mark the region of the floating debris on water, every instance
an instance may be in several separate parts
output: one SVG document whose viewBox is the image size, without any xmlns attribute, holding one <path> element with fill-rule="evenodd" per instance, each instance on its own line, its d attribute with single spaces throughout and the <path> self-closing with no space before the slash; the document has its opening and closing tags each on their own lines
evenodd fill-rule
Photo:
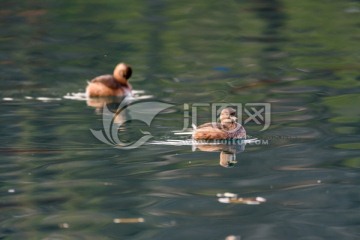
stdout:
<svg viewBox="0 0 360 240">
<path fill-rule="evenodd" d="M 3 101 L 13 101 L 14 99 L 9 97 L 5 97 L 4 96 Z"/>
<path fill-rule="evenodd" d="M 241 237 L 240 236 L 230 235 L 226 237 L 225 240 L 241 240 Z"/>
<path fill-rule="evenodd" d="M 266 202 L 266 199 L 262 197 L 254 197 L 246 198 L 238 197 L 238 195 L 233 193 L 225 192 L 227 193 L 219 193 L 217 194 L 218 200 L 219 202 L 224 203 L 244 204 L 253 205 L 258 205 L 262 203 Z"/>
<path fill-rule="evenodd" d="M 140 223 L 145 222 L 145 219 L 143 218 L 117 218 L 113 219 L 113 222 L 116 223 Z"/>
<path fill-rule="evenodd" d="M 62 228 L 66 229 L 70 227 L 71 226 L 67 223 L 63 223 L 59 224 L 59 227 Z"/>
<path fill-rule="evenodd" d="M 11 193 L 15 193 L 16 192 L 15 189 L 9 189 L 8 192 Z"/>
</svg>

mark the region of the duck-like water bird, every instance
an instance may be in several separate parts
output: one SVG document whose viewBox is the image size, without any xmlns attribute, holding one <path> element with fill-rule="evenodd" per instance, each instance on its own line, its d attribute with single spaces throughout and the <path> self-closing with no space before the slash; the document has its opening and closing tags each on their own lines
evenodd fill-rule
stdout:
<svg viewBox="0 0 360 240">
<path fill-rule="evenodd" d="M 86 88 L 86 96 L 91 98 L 94 97 L 109 97 L 114 96 L 118 97 L 131 95 L 132 87 L 128 81 L 132 74 L 132 68 L 128 65 L 124 63 L 119 63 L 115 68 L 112 75 L 111 74 L 99 76 L 91 80 Z"/>
<path fill-rule="evenodd" d="M 246 139 L 246 133 L 245 129 L 241 124 L 237 123 L 237 119 L 235 115 L 236 111 L 232 108 L 226 108 L 221 111 L 220 118 L 220 122 L 216 122 L 206 123 L 194 128 L 195 128 L 192 136 L 194 140 L 211 140 L 232 139 Z"/>
</svg>

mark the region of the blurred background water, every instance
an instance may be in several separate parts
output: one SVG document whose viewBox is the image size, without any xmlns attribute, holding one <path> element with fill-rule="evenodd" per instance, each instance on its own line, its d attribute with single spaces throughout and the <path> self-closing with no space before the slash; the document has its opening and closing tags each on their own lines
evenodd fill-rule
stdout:
<svg viewBox="0 0 360 240">
<path fill-rule="evenodd" d="M 225 1 L 114 1 L 52 1 L 13 1 L 3 0 L 0 9 L 0 100 L 1 120 L 0 153 L 0 239 L 232 239 L 360 239 L 360 159 L 359 155 L 360 85 L 359 63 L 360 57 L 359 2 L 354 0 L 291 1 L 287 0 Z M 116 149 L 96 139 L 89 129 L 102 129 L 102 113 L 82 101 L 65 98 L 67 94 L 84 92 L 87 79 L 109 72 L 120 61 L 131 63 L 134 73 L 131 82 L 135 89 L 152 96 L 151 101 L 167 102 L 175 106 L 156 117 L 150 126 L 138 121 L 131 122 L 120 132 L 122 139 L 135 140 L 142 136 L 141 130 L 151 132 L 155 140 L 185 139 L 172 133 L 183 126 L 184 104 L 205 103 L 271 103 L 271 127 L 265 131 L 253 124 L 245 125 L 250 136 L 269 140 L 267 144 L 246 146 L 245 151 L 237 154 L 237 163 L 231 169 L 219 166 L 219 152 L 192 151 L 191 146 L 154 145 L 146 144 L 134 150 Z M 233 192 L 242 197 L 264 197 L 267 201 L 261 205 L 227 204 L 218 202 L 217 193 Z M 207 111 L 201 111 L 199 122 L 206 121 Z"/>
</svg>

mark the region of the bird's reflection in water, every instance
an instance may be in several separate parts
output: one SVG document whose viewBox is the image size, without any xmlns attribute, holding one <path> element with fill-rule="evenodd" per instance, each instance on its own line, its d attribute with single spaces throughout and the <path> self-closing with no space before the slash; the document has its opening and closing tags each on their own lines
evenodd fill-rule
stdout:
<svg viewBox="0 0 360 240">
<path fill-rule="evenodd" d="M 194 143 L 193 146 L 193 150 L 194 152 L 197 148 L 201 151 L 210 152 L 220 152 L 219 162 L 220 166 L 227 168 L 229 168 L 234 167 L 237 162 L 236 158 L 236 154 L 244 151 L 245 149 L 245 143 L 244 143 L 240 141 L 242 139 L 237 139 L 237 141 L 232 143 L 233 144 L 212 144 Z"/>
<path fill-rule="evenodd" d="M 131 124 L 131 116 L 128 108 L 131 104 L 131 98 L 121 97 L 101 97 L 97 98 L 88 98 L 86 102 L 89 107 L 95 108 L 95 114 L 101 116 L 102 124 L 102 130 L 95 130 L 102 133 L 95 133 L 95 137 L 99 138 L 98 136 L 100 135 L 100 141 L 110 145 L 116 146 L 118 148 L 128 148 L 136 139 L 140 138 L 142 134 L 136 131 L 132 131 Z"/>
<path fill-rule="evenodd" d="M 122 111 L 126 109 L 124 109 L 130 102 L 127 103 L 125 97 L 101 97 L 97 98 L 87 98 L 86 104 L 90 107 L 96 108 L 95 109 L 95 113 L 98 115 L 102 115 L 106 113 L 112 113 L 113 115 L 113 123 L 118 123 L 120 124 L 126 122 L 126 111 Z M 104 108 L 106 108 L 106 111 L 104 111 Z"/>
<path fill-rule="evenodd" d="M 100 115 L 103 113 L 102 111 L 105 105 L 109 110 L 110 110 L 115 113 L 120 104 L 125 98 L 123 97 L 100 97 L 98 98 L 87 98 L 86 100 L 87 106 L 95 108 L 95 112 Z"/>
</svg>

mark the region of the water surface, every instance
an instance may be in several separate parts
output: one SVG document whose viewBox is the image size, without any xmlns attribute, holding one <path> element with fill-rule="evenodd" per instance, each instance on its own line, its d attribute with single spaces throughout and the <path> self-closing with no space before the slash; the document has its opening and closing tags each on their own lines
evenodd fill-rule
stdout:
<svg viewBox="0 0 360 240">
<path fill-rule="evenodd" d="M 229 235 L 239 239 L 359 239 L 360 208 L 359 107 L 359 17 L 360 7 L 357 1 L 231 1 L 227 2 L 205 1 L 153 1 L 149 2 L 95 1 L 33 1 L 22 2 L 3 1 L 0 16 L 1 123 L 0 202 L 0 239 L 226 239 Z M 90 129 L 102 130 L 101 110 L 87 105 L 86 101 L 67 98 L 71 93 L 83 93 L 88 79 L 111 71 L 119 60 L 131 63 L 135 72 L 130 81 L 141 97 L 152 96 L 142 100 L 167 103 L 173 106 L 155 117 L 150 126 L 140 121 L 129 122 L 120 129 L 120 138 L 125 141 L 136 141 L 148 130 L 154 137 L 149 141 L 187 140 L 189 136 L 175 135 L 184 125 L 184 104 L 209 103 L 271 103 L 271 127 L 261 132 L 261 126 L 251 123 L 245 126 L 249 136 L 263 140 L 262 144 L 247 144 L 244 151 L 236 154 L 237 163 L 227 168 L 220 166 L 220 152 L 193 150 L 191 146 L 179 144 L 145 144 L 133 150 L 117 149 L 100 141 L 92 135 Z M 218 202 L 217 193 L 234 193 L 243 198 L 263 197 L 267 202 L 257 205 Z M 199 108 L 199 124 L 209 120 L 209 111 L 205 108 Z"/>
</svg>

